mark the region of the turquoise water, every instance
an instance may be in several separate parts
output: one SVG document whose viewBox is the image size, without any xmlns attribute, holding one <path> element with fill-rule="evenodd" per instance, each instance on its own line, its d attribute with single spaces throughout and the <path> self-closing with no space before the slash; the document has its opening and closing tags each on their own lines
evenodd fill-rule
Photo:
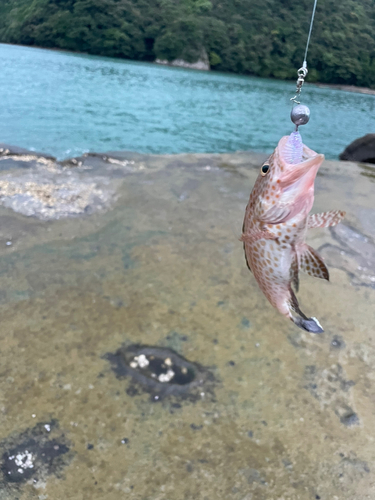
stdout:
<svg viewBox="0 0 375 500">
<path fill-rule="evenodd" d="M 51 154 L 61 158 L 76 156 L 88 151 L 130 150 L 148 153 L 217 152 L 243 150 L 272 151 L 281 136 L 292 131 L 289 98 L 293 95 L 294 83 L 208 72 L 201 72 L 100 57 L 0 44 L 1 71 L 0 76 L 0 141 Z M 306 145 L 334 159 L 353 139 L 375 130 L 375 96 L 365 95 L 319 88 L 306 84 L 303 90 L 303 102 L 311 108 L 311 122 L 301 130 Z"/>
</svg>

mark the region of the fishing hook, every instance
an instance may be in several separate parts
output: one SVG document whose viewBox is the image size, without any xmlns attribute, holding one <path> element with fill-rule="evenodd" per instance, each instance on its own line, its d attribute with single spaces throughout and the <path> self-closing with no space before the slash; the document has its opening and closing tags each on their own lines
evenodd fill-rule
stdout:
<svg viewBox="0 0 375 500">
<path fill-rule="evenodd" d="M 300 104 L 300 101 L 296 100 L 299 98 L 305 78 L 306 77 L 308 72 L 307 65 L 306 61 L 304 61 L 303 66 L 297 71 L 298 77 L 296 87 L 296 95 L 289 100 L 293 101 L 296 105 Z"/>
</svg>

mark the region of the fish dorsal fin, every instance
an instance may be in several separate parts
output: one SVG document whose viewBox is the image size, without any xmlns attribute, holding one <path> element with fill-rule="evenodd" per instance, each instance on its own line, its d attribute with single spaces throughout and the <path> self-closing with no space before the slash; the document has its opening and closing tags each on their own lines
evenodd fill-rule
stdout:
<svg viewBox="0 0 375 500">
<path fill-rule="evenodd" d="M 311 276 L 315 277 L 329 281 L 329 273 L 327 268 L 319 254 L 312 248 L 308 245 L 304 245 L 298 252 L 299 268 L 303 271 Z"/>
<path fill-rule="evenodd" d="M 298 292 L 299 288 L 299 267 L 297 254 L 295 254 L 292 260 L 291 266 L 290 269 L 290 275 L 291 283 L 293 286 L 296 293 Z"/>
<path fill-rule="evenodd" d="M 345 216 L 345 211 L 337 210 L 321 213 L 310 215 L 308 218 L 308 229 L 313 228 L 324 228 L 334 226 L 338 224 Z"/>
</svg>

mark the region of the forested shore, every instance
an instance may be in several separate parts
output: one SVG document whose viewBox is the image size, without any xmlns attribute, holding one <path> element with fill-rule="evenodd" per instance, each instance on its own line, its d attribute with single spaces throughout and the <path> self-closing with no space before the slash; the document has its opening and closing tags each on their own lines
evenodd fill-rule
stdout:
<svg viewBox="0 0 375 500">
<path fill-rule="evenodd" d="M 211 69 L 281 79 L 294 79 L 303 57 L 312 8 L 313 0 L 65 0 L 0 0 L 0 42 L 62 49 L 143 61 L 182 59 L 191 63 L 201 59 L 209 61 Z M 309 55 L 309 81 L 331 84 L 350 85 L 375 88 L 375 13 L 373 0 L 319 0 Z"/>
</svg>

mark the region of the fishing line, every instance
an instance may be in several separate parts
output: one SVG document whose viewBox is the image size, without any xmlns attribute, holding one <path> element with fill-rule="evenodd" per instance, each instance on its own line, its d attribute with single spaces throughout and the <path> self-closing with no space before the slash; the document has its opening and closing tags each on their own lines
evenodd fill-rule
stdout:
<svg viewBox="0 0 375 500">
<path fill-rule="evenodd" d="M 303 63 L 302 67 L 297 71 L 298 76 L 296 88 L 296 92 L 295 96 L 290 99 L 293 102 L 298 105 L 301 103 L 298 100 L 301 92 L 305 77 L 306 77 L 308 72 L 307 65 L 307 55 L 311 36 L 314 20 L 317 3 L 317 0 L 314 0 L 313 12 L 311 18 L 309 31 L 308 36 Z"/>
<path fill-rule="evenodd" d="M 310 41 L 313 24 L 314 20 L 317 2 L 317 0 L 315 0 L 311 19 L 309 32 L 306 47 L 303 65 L 304 66 L 307 68 L 307 64 L 306 59 L 307 61 L 307 55 Z"/>
</svg>

